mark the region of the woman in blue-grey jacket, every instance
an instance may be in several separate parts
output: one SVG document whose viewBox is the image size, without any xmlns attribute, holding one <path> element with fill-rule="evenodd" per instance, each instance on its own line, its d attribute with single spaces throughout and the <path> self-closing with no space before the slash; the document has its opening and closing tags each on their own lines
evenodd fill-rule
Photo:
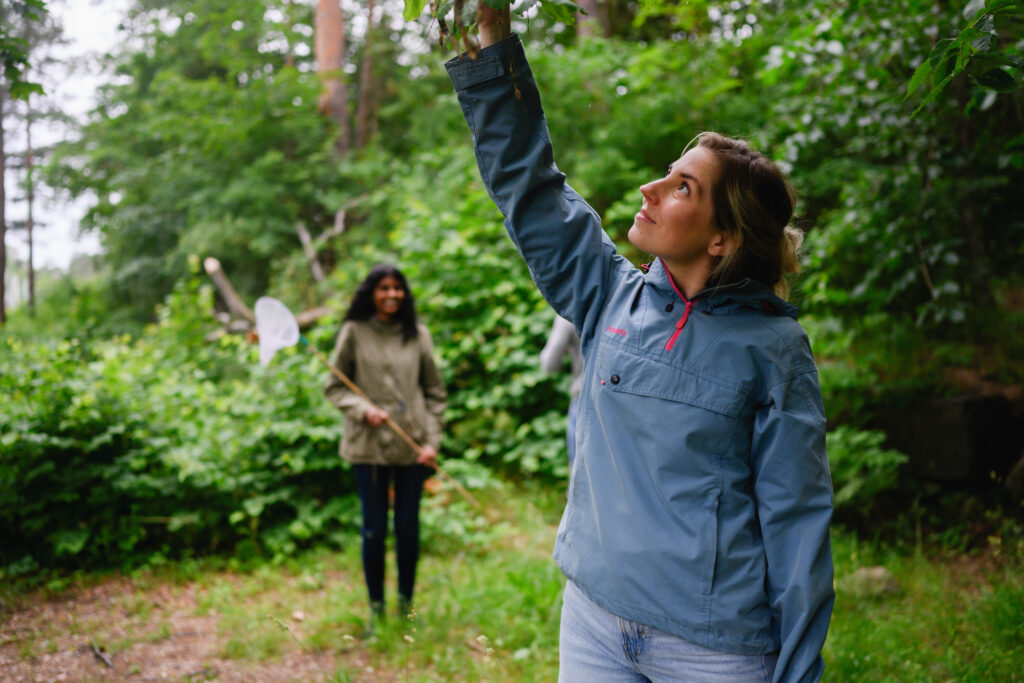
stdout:
<svg viewBox="0 0 1024 683">
<path fill-rule="evenodd" d="M 798 239 L 787 227 L 793 212 L 793 192 L 775 165 L 742 142 L 704 133 L 660 178 L 641 187 L 642 203 L 628 236 L 632 244 L 656 257 L 645 274 L 617 254 L 594 212 L 557 171 L 536 86 L 518 37 L 507 33 L 507 18 L 480 3 L 481 52 L 478 58 L 458 57 L 446 64 L 472 134 L 480 173 L 540 291 L 559 314 L 573 322 L 580 334 L 585 363 L 576 434 L 577 455 L 553 556 L 567 578 L 560 634 L 560 681 L 815 681 L 823 674 L 821 653 L 834 599 L 829 533 L 833 497 L 825 450 L 825 419 L 813 356 L 794 307 L 783 300 L 785 271 L 795 270 Z"/>
</svg>

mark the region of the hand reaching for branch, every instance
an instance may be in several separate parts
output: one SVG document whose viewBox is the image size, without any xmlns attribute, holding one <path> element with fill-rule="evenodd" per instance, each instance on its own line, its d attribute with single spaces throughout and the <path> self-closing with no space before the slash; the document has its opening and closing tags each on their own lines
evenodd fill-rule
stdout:
<svg viewBox="0 0 1024 683">
<path fill-rule="evenodd" d="M 477 21 L 479 40 L 481 49 L 498 42 L 510 35 L 510 4 L 501 9 L 494 9 L 487 4 L 486 0 L 478 0 Z"/>
</svg>

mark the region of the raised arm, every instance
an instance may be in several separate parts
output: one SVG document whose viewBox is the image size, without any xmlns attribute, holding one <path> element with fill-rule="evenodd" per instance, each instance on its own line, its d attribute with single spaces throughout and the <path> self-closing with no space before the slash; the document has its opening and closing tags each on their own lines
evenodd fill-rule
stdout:
<svg viewBox="0 0 1024 683">
<path fill-rule="evenodd" d="M 597 213 L 568 185 L 554 163 L 552 147 L 537 88 L 519 38 L 515 34 L 493 43 L 489 42 L 503 32 L 497 24 L 485 23 L 481 26 L 482 44 L 487 45 L 475 60 L 462 55 L 446 64 L 472 135 L 479 169 L 486 188 L 504 216 L 510 236 L 527 263 L 533 279 L 543 295 L 560 315 L 572 321 L 585 334 L 594 327 L 611 268 L 628 266 L 628 262 L 616 256 L 614 246 L 602 230 Z"/>
</svg>

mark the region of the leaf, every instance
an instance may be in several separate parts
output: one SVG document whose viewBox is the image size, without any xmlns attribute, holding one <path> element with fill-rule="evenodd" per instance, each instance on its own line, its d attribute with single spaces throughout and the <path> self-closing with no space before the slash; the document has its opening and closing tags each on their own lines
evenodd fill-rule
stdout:
<svg viewBox="0 0 1024 683">
<path fill-rule="evenodd" d="M 557 21 L 568 24 L 572 24 L 575 20 L 575 15 L 580 9 L 575 3 L 570 0 L 542 0 L 540 10 Z"/>
<path fill-rule="evenodd" d="M 525 0 L 514 8 L 515 13 L 521 16 L 525 16 L 529 10 L 538 4 L 539 0 Z"/>
<path fill-rule="evenodd" d="M 973 19 L 978 13 L 980 11 L 984 10 L 986 3 L 982 0 L 970 0 L 962 12 L 963 17 L 968 20 Z"/>
<path fill-rule="evenodd" d="M 912 94 L 921 86 L 930 75 L 932 70 L 932 66 L 930 60 L 925 60 L 916 69 L 908 85 L 904 100 Z"/>
<path fill-rule="evenodd" d="M 930 53 L 928 58 L 933 68 L 937 67 L 942 61 L 946 59 L 948 51 L 954 47 L 955 40 L 951 38 L 948 38 L 937 41 Z"/>
<path fill-rule="evenodd" d="M 1024 6 L 1021 5 L 1020 0 L 986 0 L 985 5 L 987 11 L 993 14 L 1001 13 L 1014 14 L 1020 14 L 1024 13 Z"/>
<path fill-rule="evenodd" d="M 31 94 L 37 94 L 41 95 L 46 94 L 41 84 L 21 81 L 12 82 L 10 87 L 11 97 L 14 99 L 27 100 Z"/>
<path fill-rule="evenodd" d="M 421 15 L 427 3 L 427 0 L 405 0 L 405 5 L 403 13 L 403 19 L 407 21 L 412 21 Z"/>
<path fill-rule="evenodd" d="M 1005 71 L 999 68 L 994 68 L 972 77 L 972 81 L 981 86 L 989 88 L 1002 93 L 1007 93 L 1015 91 L 1018 87 L 1017 83 L 1013 77 Z"/>
<path fill-rule="evenodd" d="M 71 530 L 63 530 L 54 534 L 51 538 L 55 552 L 59 555 L 67 554 L 72 555 L 77 555 L 84 547 L 90 536 L 89 530 L 85 529 L 73 529 Z"/>
</svg>

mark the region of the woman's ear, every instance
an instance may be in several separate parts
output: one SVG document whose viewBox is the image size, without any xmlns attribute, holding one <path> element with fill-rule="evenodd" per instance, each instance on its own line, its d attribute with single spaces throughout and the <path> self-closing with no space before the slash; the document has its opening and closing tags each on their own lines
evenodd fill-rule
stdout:
<svg viewBox="0 0 1024 683">
<path fill-rule="evenodd" d="M 716 231 L 708 245 L 708 253 L 714 257 L 723 257 L 733 252 L 739 246 L 734 236 L 726 233 Z"/>
</svg>

